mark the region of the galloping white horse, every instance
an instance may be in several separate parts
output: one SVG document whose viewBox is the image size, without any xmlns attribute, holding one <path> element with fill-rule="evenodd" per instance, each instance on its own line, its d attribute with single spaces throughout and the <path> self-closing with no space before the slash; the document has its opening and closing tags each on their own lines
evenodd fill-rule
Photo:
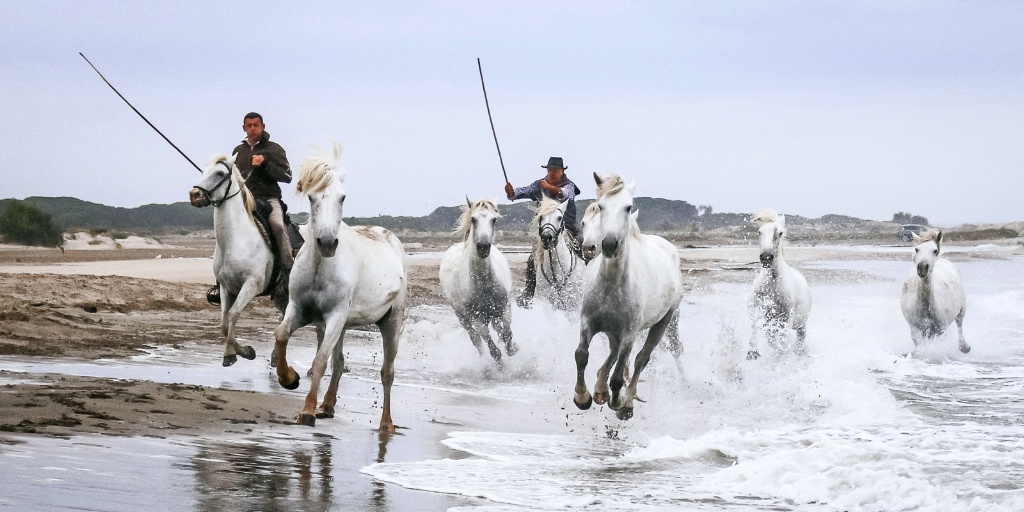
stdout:
<svg viewBox="0 0 1024 512">
<path fill-rule="evenodd" d="M 568 202 L 560 203 L 546 197 L 540 203 L 531 225 L 536 230 L 533 239 L 533 255 L 538 272 L 543 279 L 538 279 L 538 294 L 548 300 L 555 308 L 566 311 L 574 310 L 579 306 L 582 289 L 584 261 L 571 249 L 572 240 L 564 228 L 564 216 Z"/>
<path fill-rule="evenodd" d="M 470 201 L 468 198 L 455 230 L 463 235 L 463 241 L 454 245 L 447 250 L 440 265 L 439 278 L 443 294 L 468 334 L 478 352 L 483 353 L 482 341 L 486 341 L 491 357 L 500 362 L 502 355 L 492 338 L 488 326 L 492 326 L 504 342 L 507 354 L 512 357 L 518 350 L 512 339 L 509 296 L 512 284 L 511 272 L 507 259 L 494 245 L 496 220 L 500 215 L 497 205 L 491 200 Z"/>
<path fill-rule="evenodd" d="M 921 235 L 913 234 L 915 244 L 913 260 L 915 267 L 902 287 L 901 307 L 905 318 L 910 327 L 912 339 L 916 348 L 927 338 L 932 338 L 943 334 L 954 320 L 957 325 L 960 351 L 967 354 L 971 349 L 963 335 L 963 321 L 966 310 L 966 296 L 961 283 L 959 272 L 953 263 L 939 255 L 942 236 L 941 231 L 930 231 Z"/>
<path fill-rule="evenodd" d="M 205 170 L 201 179 L 190 191 L 190 203 L 196 207 L 214 206 L 214 226 L 216 238 L 213 266 L 213 270 L 220 287 L 222 317 L 221 330 L 225 339 L 222 366 L 229 366 L 235 363 L 238 355 L 250 360 L 256 358 L 256 351 L 250 346 L 241 346 L 236 342 L 235 329 L 240 314 L 252 299 L 264 292 L 272 277 L 274 256 L 253 218 L 254 201 L 234 163 L 234 157 L 216 156 Z M 271 298 L 280 311 L 284 311 L 288 298 L 284 290 L 275 290 Z"/>
<path fill-rule="evenodd" d="M 297 192 L 308 195 L 310 203 L 309 233 L 316 243 L 305 243 L 295 259 L 289 287 L 289 303 L 281 323 L 275 331 L 278 382 L 287 389 L 297 389 L 300 376 L 287 364 L 286 351 L 290 335 L 300 327 L 313 323 L 324 323 L 324 336 L 312 364 L 311 388 L 296 422 L 314 427 L 316 418 L 330 418 L 334 416 L 339 381 L 344 369 L 343 340 L 347 328 L 372 324 L 377 325 L 383 338 L 383 357 L 381 380 L 384 389 L 383 410 L 379 426 L 381 431 L 394 431 L 390 410 L 390 393 L 394 377 L 394 362 L 407 310 L 407 278 L 402 245 L 392 233 L 380 227 L 366 226 L 350 227 L 343 222 L 342 209 L 344 198 L 343 175 L 334 171 L 341 156 L 341 145 L 334 143 L 333 160 L 322 153 L 304 160 L 297 185 Z M 331 380 L 320 408 L 316 409 L 319 385 L 331 357 L 333 361 Z"/>
<path fill-rule="evenodd" d="M 803 352 L 806 335 L 806 324 L 811 306 L 810 289 L 802 273 L 788 265 L 783 258 L 782 244 L 786 234 L 785 217 L 767 208 L 754 214 L 751 221 L 759 225 L 760 260 L 762 267 L 754 282 L 754 293 L 748 302 L 753 326 L 747 359 L 760 358 L 757 348 L 758 336 L 761 331 L 775 350 L 782 350 L 789 328 L 795 329 L 797 336 L 795 352 Z"/>
<path fill-rule="evenodd" d="M 649 361 L 651 353 L 668 330 L 671 341 L 679 336 L 674 326 L 683 291 L 678 252 L 673 245 L 661 237 L 641 234 L 636 222 L 637 211 L 633 207 L 633 184 L 627 185 L 615 174 L 602 178 L 595 173 L 599 212 L 595 215 L 585 219 L 583 244 L 588 251 L 595 252 L 598 243 L 601 251 L 585 268 L 581 317 L 580 343 L 576 351 L 577 377 L 573 401 L 581 409 L 588 409 L 593 402 L 603 403 L 607 397 L 610 408 L 617 411 L 618 418 L 625 420 L 632 417 L 637 381 Z M 598 372 L 593 397 L 587 389 L 585 375 L 591 340 L 599 332 L 605 333 L 609 341 L 610 355 Z M 624 391 L 629 356 L 635 340 L 643 329 L 649 329 L 646 340 L 636 356 L 633 375 Z M 615 364 L 609 383 L 609 370 Z"/>
</svg>

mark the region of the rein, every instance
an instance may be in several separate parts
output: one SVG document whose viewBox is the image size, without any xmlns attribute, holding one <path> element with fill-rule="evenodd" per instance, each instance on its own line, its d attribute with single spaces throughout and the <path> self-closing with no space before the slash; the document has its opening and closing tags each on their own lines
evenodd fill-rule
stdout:
<svg viewBox="0 0 1024 512">
<path fill-rule="evenodd" d="M 195 187 L 204 192 L 210 200 L 210 204 L 216 208 L 221 206 L 226 201 L 237 195 L 241 192 L 241 188 L 233 194 L 231 194 L 231 187 L 232 181 L 229 181 L 233 175 L 232 170 L 228 164 L 224 161 L 218 161 L 217 163 L 222 165 L 227 169 L 228 173 L 209 190 L 197 186 Z M 218 201 L 214 201 L 212 198 L 212 192 L 221 187 L 225 182 L 229 182 L 225 193 L 225 197 Z"/>
<path fill-rule="evenodd" d="M 569 277 L 574 271 L 576 267 L 576 258 L 572 248 L 562 235 L 564 225 L 557 228 L 551 223 L 546 223 L 540 227 L 540 233 L 549 227 L 554 230 L 556 239 L 563 238 L 563 242 L 569 250 L 570 262 L 568 272 L 562 272 L 562 280 L 557 279 L 556 270 L 556 266 L 560 270 L 564 270 L 563 265 L 557 257 L 557 243 L 550 249 L 541 248 L 548 256 L 548 266 L 550 269 L 550 276 L 545 268 L 543 255 L 539 263 L 540 270 L 546 281 L 552 286 L 556 288 L 560 288 L 568 281 Z"/>
</svg>

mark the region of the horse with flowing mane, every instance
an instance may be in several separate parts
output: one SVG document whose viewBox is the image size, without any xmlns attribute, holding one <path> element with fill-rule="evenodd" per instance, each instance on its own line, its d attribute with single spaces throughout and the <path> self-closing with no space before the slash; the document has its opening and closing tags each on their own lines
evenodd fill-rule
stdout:
<svg viewBox="0 0 1024 512">
<path fill-rule="evenodd" d="M 565 311 L 575 310 L 579 306 L 581 298 L 584 262 L 572 247 L 576 243 L 565 228 L 564 223 L 567 202 L 560 203 L 544 196 L 537 209 L 531 225 L 534 229 L 532 252 L 539 274 L 544 278 L 538 280 L 537 293 L 546 299 L 557 309 Z"/>
<path fill-rule="evenodd" d="M 959 350 L 965 354 L 972 349 L 966 342 L 963 332 L 963 321 L 966 310 L 966 297 L 958 270 L 952 262 L 940 256 L 940 247 L 942 239 L 942 231 L 931 230 L 920 235 L 912 234 L 915 245 L 913 258 L 914 267 L 902 288 L 901 309 L 910 328 L 915 350 L 927 338 L 933 338 L 944 334 L 949 325 L 956 321 L 959 339 Z"/>
<path fill-rule="evenodd" d="M 505 344 L 507 355 L 512 356 L 519 350 L 512 339 L 510 294 L 512 285 L 511 271 L 507 259 L 494 245 L 496 231 L 495 224 L 500 215 L 497 204 L 490 200 L 471 201 L 467 197 L 467 202 L 457 223 L 456 232 L 462 235 L 463 241 L 455 244 L 447 250 L 440 264 L 439 279 L 444 297 L 454 310 L 458 319 L 469 335 L 474 346 L 482 354 L 484 341 L 495 361 L 500 362 L 503 355 L 492 339 L 488 325 L 493 327 Z"/>
<path fill-rule="evenodd" d="M 282 321 L 275 331 L 276 368 L 280 385 L 288 389 L 297 389 L 300 377 L 286 361 L 287 344 L 293 331 L 312 323 L 323 323 L 324 335 L 312 364 L 311 388 L 296 422 L 314 427 L 316 418 L 332 418 L 335 412 L 338 384 L 344 369 L 343 343 L 345 331 L 353 327 L 375 324 L 383 337 L 383 360 L 380 374 L 384 391 L 383 410 L 379 425 L 381 431 L 394 432 L 390 408 L 390 393 L 394 378 L 394 362 L 406 316 L 408 299 L 405 254 L 401 243 L 388 229 L 372 226 L 351 227 L 343 222 L 342 211 L 345 194 L 343 183 L 344 174 L 336 170 L 341 154 L 341 145 L 335 142 L 332 158 L 320 151 L 303 162 L 296 189 L 310 200 L 309 234 L 316 242 L 304 244 L 294 261 L 289 288 L 289 302 Z M 318 390 L 329 359 L 333 359 L 332 375 L 321 406 L 317 410 Z"/>
<path fill-rule="evenodd" d="M 607 400 L 610 408 L 616 411 L 619 419 L 626 420 L 632 417 L 637 383 L 650 358 L 652 352 L 667 332 L 673 347 L 678 350 L 677 317 L 683 290 L 678 250 L 669 242 L 658 236 L 642 234 L 636 222 L 638 211 L 634 209 L 633 184 L 627 185 L 615 174 L 603 178 L 594 173 L 597 186 L 597 211 L 584 219 L 583 232 L 583 251 L 597 255 L 585 266 L 581 316 L 580 343 L 576 351 L 577 379 L 573 400 L 578 408 L 586 410 L 595 402 L 601 404 Z M 588 391 L 585 380 L 585 371 L 589 358 L 589 346 L 593 337 L 602 331 L 608 337 L 610 354 L 598 371 L 593 396 Z M 645 342 L 635 357 L 633 378 L 628 379 L 628 360 L 635 340 L 645 328 L 648 332 Z"/>
<path fill-rule="evenodd" d="M 223 367 L 235 364 L 238 356 L 251 360 L 257 356 L 252 346 L 242 346 L 236 341 L 235 328 L 241 313 L 253 298 L 268 291 L 274 272 L 274 254 L 259 228 L 253 215 L 254 199 L 246 187 L 232 156 L 217 155 L 213 158 L 199 181 L 190 191 L 190 203 L 196 207 L 214 206 L 214 228 L 216 239 L 213 262 L 213 270 L 220 288 L 221 330 L 224 340 Z M 288 301 L 287 291 L 283 285 L 270 290 L 273 302 L 280 311 L 284 310 Z"/>
<path fill-rule="evenodd" d="M 757 347 L 759 334 L 763 334 L 774 349 L 779 352 L 784 348 L 789 328 L 796 330 L 797 340 L 794 350 L 798 353 L 805 351 L 806 325 L 811 305 L 810 289 L 803 274 L 789 265 L 783 258 L 783 242 L 787 232 L 784 215 L 780 215 L 770 209 L 765 209 L 753 214 L 751 221 L 759 226 L 758 234 L 761 269 L 754 281 L 754 291 L 749 301 L 749 308 L 753 325 L 747 359 L 756 359 L 760 357 Z"/>
</svg>

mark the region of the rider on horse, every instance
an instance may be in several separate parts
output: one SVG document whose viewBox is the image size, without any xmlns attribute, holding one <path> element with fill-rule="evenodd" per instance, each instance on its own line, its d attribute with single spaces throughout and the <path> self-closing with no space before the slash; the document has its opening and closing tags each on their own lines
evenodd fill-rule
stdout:
<svg viewBox="0 0 1024 512">
<path fill-rule="evenodd" d="M 565 229 L 570 233 L 573 239 L 578 241 L 579 237 L 578 228 L 576 220 L 577 214 L 575 198 L 580 192 L 578 188 L 565 174 L 566 167 L 561 157 L 550 157 L 547 165 L 540 166 L 547 169 L 547 176 L 523 187 L 515 188 L 508 182 L 505 186 L 505 191 L 509 200 L 530 199 L 540 202 L 545 196 L 560 202 L 568 202 L 564 218 Z M 523 292 L 517 299 L 517 303 L 520 307 L 527 308 L 531 306 L 536 287 L 536 265 L 532 253 L 527 263 L 526 280 Z M 574 241 L 573 246 L 579 246 Z M 579 250 L 574 247 L 574 251 Z"/>
<path fill-rule="evenodd" d="M 293 262 L 292 248 L 284 221 L 285 206 L 282 200 L 282 192 L 278 182 L 291 183 L 292 175 L 285 151 L 279 144 L 270 141 L 261 115 L 255 112 L 250 112 L 244 116 L 243 127 L 246 137 L 231 153 L 236 156 L 235 162 L 247 187 L 255 199 L 266 201 L 271 207 L 269 218 L 272 233 L 277 242 L 279 259 L 282 273 L 286 273 L 291 269 Z"/>
</svg>

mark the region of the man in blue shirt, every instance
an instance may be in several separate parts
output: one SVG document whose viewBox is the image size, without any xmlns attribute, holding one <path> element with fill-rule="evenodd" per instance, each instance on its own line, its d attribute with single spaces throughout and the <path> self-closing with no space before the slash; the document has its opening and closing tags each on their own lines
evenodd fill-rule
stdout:
<svg viewBox="0 0 1024 512">
<path fill-rule="evenodd" d="M 564 218 L 564 229 L 570 233 L 575 241 L 573 245 L 578 245 L 579 232 L 576 220 L 577 212 L 575 197 L 581 192 L 578 188 L 565 174 L 566 167 L 561 157 L 550 157 L 547 165 L 541 166 L 547 170 L 547 176 L 523 187 L 515 188 L 508 182 L 505 186 L 505 191 L 509 200 L 528 199 L 540 202 L 545 196 L 560 202 L 568 202 Z M 526 281 L 523 292 L 517 299 L 517 303 L 520 307 L 527 308 L 531 307 L 536 287 L 536 267 L 532 253 L 527 263 Z"/>
</svg>

